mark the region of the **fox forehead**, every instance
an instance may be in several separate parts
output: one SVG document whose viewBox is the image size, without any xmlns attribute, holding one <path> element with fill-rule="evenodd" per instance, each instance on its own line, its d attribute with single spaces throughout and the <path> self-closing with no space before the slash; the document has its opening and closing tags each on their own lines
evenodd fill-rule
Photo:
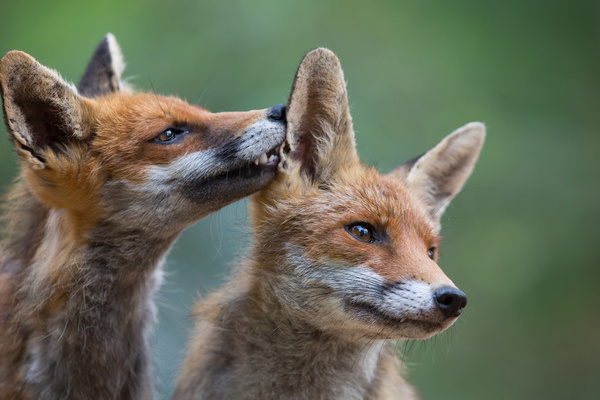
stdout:
<svg viewBox="0 0 600 400">
<path fill-rule="evenodd" d="M 95 136 L 105 141 L 116 140 L 120 143 L 127 141 L 134 143 L 149 141 L 158 135 L 164 130 L 170 127 L 190 127 L 200 131 L 204 131 L 211 113 L 197 106 L 191 106 L 184 101 L 173 97 L 164 97 L 145 94 L 124 94 L 118 93 L 98 100 L 95 105 L 92 116 L 95 126 Z"/>
<path fill-rule="evenodd" d="M 306 200 L 321 210 L 314 210 L 321 220 L 328 224 L 341 224 L 345 225 L 355 222 L 367 222 L 379 230 L 403 232 L 409 230 L 414 231 L 423 237 L 432 238 L 438 234 L 435 226 L 419 202 L 402 183 L 382 175 L 372 168 L 366 168 L 362 174 L 354 174 L 344 177 L 330 186 L 328 190 L 307 196 Z"/>
<path fill-rule="evenodd" d="M 412 195 L 406 186 L 395 179 L 380 175 L 374 168 L 365 168 L 358 172 L 339 176 L 325 189 L 313 188 L 307 191 L 300 189 L 296 194 L 290 194 L 286 189 L 285 198 L 278 208 L 286 221 L 280 225 L 289 229 L 290 241 L 301 241 L 309 248 L 325 247 L 331 256 L 331 243 L 339 242 L 352 248 L 362 245 L 343 229 L 353 223 L 367 223 L 373 226 L 379 235 L 383 235 L 383 245 L 394 253 L 399 248 L 406 245 L 409 238 L 419 240 L 427 253 L 427 246 L 437 246 L 438 236 L 438 228 L 416 197 Z M 343 249 L 340 254 L 352 254 Z"/>
<path fill-rule="evenodd" d="M 185 101 L 176 97 L 155 95 L 147 93 L 139 93 L 117 92 L 116 93 L 99 98 L 93 100 L 99 105 L 94 111 L 96 114 L 96 119 L 100 124 L 121 123 L 128 121 L 166 121 L 170 123 L 184 123 L 191 120 L 204 118 L 211 113 L 198 106 L 192 106 Z"/>
</svg>

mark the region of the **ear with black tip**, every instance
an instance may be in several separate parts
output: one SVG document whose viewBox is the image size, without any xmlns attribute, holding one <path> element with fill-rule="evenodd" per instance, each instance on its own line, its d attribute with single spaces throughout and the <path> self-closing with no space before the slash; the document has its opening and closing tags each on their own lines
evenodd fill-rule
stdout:
<svg viewBox="0 0 600 400">
<path fill-rule="evenodd" d="M 78 85 L 78 90 L 81 95 L 88 97 L 97 97 L 116 92 L 122 89 L 121 76 L 125 67 L 121 50 L 114 36 L 109 32 L 98 45 Z"/>
<path fill-rule="evenodd" d="M 67 83 L 54 71 L 43 66 L 28 54 L 18 51 L 10 51 L 0 61 L 0 85 L 3 103 L 4 119 L 11 139 L 21 160 L 30 164 L 33 168 L 40 169 L 46 167 L 43 153 L 50 148 L 57 149 L 65 142 L 75 140 L 84 140 L 91 131 L 84 126 L 85 106 L 74 87 Z"/>
<path fill-rule="evenodd" d="M 423 201 L 432 217 L 439 219 L 451 200 L 460 190 L 470 175 L 483 145 L 485 136 L 485 127 L 482 123 L 474 122 L 461 127 L 445 138 L 433 148 L 420 157 L 412 160 L 396 168 L 389 175 L 401 180 Z"/>
<path fill-rule="evenodd" d="M 287 104 L 287 141 L 290 147 L 289 152 L 290 163 L 299 162 L 304 173 L 314 180 L 326 180 L 328 176 L 335 174 L 338 169 L 358 161 L 357 155 L 343 72 L 339 61 L 333 52 L 324 48 L 318 48 L 305 55 L 298 68 Z"/>
</svg>

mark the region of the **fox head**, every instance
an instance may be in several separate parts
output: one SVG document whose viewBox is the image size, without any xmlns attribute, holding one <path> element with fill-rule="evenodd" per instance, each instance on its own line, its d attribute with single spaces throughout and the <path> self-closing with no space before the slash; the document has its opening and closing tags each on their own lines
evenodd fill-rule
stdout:
<svg viewBox="0 0 600 400">
<path fill-rule="evenodd" d="M 275 176 L 279 158 L 271 155 L 285 138 L 285 110 L 282 105 L 257 111 L 213 113 L 177 98 L 145 93 L 135 93 L 122 82 L 121 77 L 124 67 L 120 50 L 114 37 L 108 34 L 97 48 L 77 88 L 66 82 L 54 71 L 42 65 L 26 53 L 15 51 L 7 53 L 0 62 L 0 83 L 5 123 L 21 165 L 23 178 L 39 201 L 51 208 L 66 210 L 81 228 L 105 221 L 130 229 L 143 230 L 170 235 L 210 213 L 263 187 Z"/>
<path fill-rule="evenodd" d="M 441 270 L 437 263 L 440 240 L 440 216 L 450 201 L 459 191 L 472 171 L 484 140 L 484 126 L 480 123 L 471 123 L 455 131 L 422 156 L 404 164 L 387 174 L 381 175 L 373 168 L 361 164 L 357 155 L 343 72 L 336 56 L 327 49 L 316 49 L 305 56 L 298 69 L 287 105 L 287 138 L 281 172 L 265 190 L 253 196 L 250 206 L 255 229 L 256 257 L 271 291 L 284 310 L 320 330 L 346 336 L 384 339 L 427 338 L 449 327 L 457 318 L 466 304 L 466 297 Z"/>
</svg>

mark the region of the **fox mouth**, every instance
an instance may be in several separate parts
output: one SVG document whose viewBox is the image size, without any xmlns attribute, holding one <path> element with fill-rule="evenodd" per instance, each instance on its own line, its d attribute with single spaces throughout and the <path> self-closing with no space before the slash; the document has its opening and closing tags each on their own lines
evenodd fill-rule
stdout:
<svg viewBox="0 0 600 400">
<path fill-rule="evenodd" d="M 267 152 L 263 153 L 260 157 L 253 162 L 255 166 L 262 168 L 266 168 L 275 167 L 279 164 L 280 159 L 279 154 L 280 150 L 280 146 L 277 146 Z M 253 164 L 251 162 L 250 166 Z"/>
<path fill-rule="evenodd" d="M 250 179 L 264 175 L 266 173 L 275 173 L 280 161 L 279 153 L 280 151 L 280 146 L 277 146 L 260 155 L 259 157 L 252 161 L 242 161 L 227 171 L 213 177 L 211 181 L 229 180 L 237 178 L 246 179 Z"/>
<path fill-rule="evenodd" d="M 423 332 L 428 335 L 444 330 L 444 326 L 440 322 L 429 321 L 407 316 L 401 316 L 393 315 L 372 304 L 351 300 L 346 301 L 346 308 L 361 319 L 368 320 L 371 325 L 373 321 L 400 331 L 408 330 L 412 331 L 417 330 Z"/>
<path fill-rule="evenodd" d="M 206 205 L 206 209 L 210 209 L 217 210 L 224 206 L 260 190 L 266 186 L 276 175 L 280 159 L 277 154 L 280 146 L 276 146 L 251 161 L 238 158 L 236 163 L 232 163 L 228 169 L 204 179 L 193 180 L 187 185 L 182 188 L 186 196 L 197 202 L 211 203 Z"/>
<path fill-rule="evenodd" d="M 279 152 L 281 146 L 277 146 L 262 154 L 256 159 L 254 161 L 248 162 L 223 174 L 229 176 L 251 177 L 264 171 L 275 171 L 280 161 Z"/>
</svg>

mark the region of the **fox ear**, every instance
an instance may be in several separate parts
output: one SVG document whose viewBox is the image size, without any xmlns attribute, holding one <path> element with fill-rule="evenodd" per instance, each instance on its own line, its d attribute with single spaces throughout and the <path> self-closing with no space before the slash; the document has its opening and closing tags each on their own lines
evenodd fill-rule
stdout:
<svg viewBox="0 0 600 400">
<path fill-rule="evenodd" d="M 121 90 L 122 86 L 121 77 L 125 67 L 121 50 L 114 36 L 109 32 L 97 46 L 78 85 L 78 90 L 81 95 L 88 97 L 97 97 L 109 94 Z"/>
<path fill-rule="evenodd" d="M 62 143 L 72 140 L 84 140 L 91 131 L 84 127 L 85 106 L 74 87 L 67 83 L 54 71 L 43 66 L 28 54 L 18 51 L 10 51 L 0 61 L 0 84 L 5 122 L 12 141 L 15 145 L 20 159 L 27 162 L 35 169 L 46 168 L 43 152 L 50 148 L 55 150 L 60 148 Z"/>
<path fill-rule="evenodd" d="M 458 129 L 449 135 L 433 148 L 419 158 L 410 161 L 396 168 L 390 175 L 403 180 L 406 184 L 425 204 L 429 212 L 434 218 L 439 219 L 451 200 L 460 190 L 470 175 L 483 145 L 485 134 L 485 127 L 482 123 L 472 122 Z"/>
<path fill-rule="evenodd" d="M 287 104 L 287 120 L 288 128 L 287 141 L 290 147 L 289 157 L 291 161 L 300 163 L 301 170 L 313 180 L 325 180 L 338 169 L 358 160 L 355 148 L 355 143 L 343 72 L 339 60 L 332 51 L 319 47 L 305 55 L 298 68 Z"/>
</svg>

